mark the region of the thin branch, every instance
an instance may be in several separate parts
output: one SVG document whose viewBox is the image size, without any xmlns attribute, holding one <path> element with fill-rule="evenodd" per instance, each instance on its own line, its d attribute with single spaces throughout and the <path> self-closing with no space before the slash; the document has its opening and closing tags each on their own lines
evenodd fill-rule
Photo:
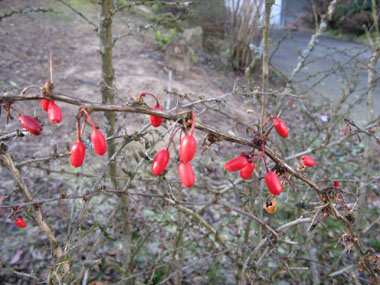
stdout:
<svg viewBox="0 0 380 285">
<path fill-rule="evenodd" d="M 9 154 L 1 154 L 0 156 L 2 163 L 11 173 L 13 177 L 19 185 L 25 200 L 30 202 L 34 199 L 24 180 L 21 175 L 20 171 L 16 167 L 13 160 Z M 59 247 L 58 242 L 54 234 L 49 226 L 43 219 L 42 211 L 40 207 L 33 207 L 34 216 L 38 225 L 42 232 L 46 235 L 49 240 L 58 260 L 63 257 L 63 253 L 61 248 Z M 66 261 L 62 262 L 65 273 L 69 273 L 70 269 L 69 263 Z"/>
<path fill-rule="evenodd" d="M 229 205 L 219 201 L 217 201 L 216 204 L 221 205 L 233 211 L 241 214 L 250 218 L 256 222 L 257 223 L 264 227 L 270 232 L 271 232 L 278 241 L 279 237 L 279 236 L 277 232 L 263 221 L 258 218 L 251 213 L 249 212 L 244 211 L 234 207 L 232 207 Z"/>
<path fill-rule="evenodd" d="M 4 13 L 0 15 L 0 21 L 8 17 L 10 17 L 17 14 L 28 14 L 38 12 L 44 12 L 42 13 L 49 12 L 53 12 L 53 9 L 49 8 L 50 9 L 46 9 L 43 7 L 41 7 L 37 8 L 33 7 L 31 8 L 27 8 L 18 10 L 14 10 L 10 12 Z"/>
<path fill-rule="evenodd" d="M 285 230 L 290 227 L 292 227 L 296 225 L 304 223 L 308 223 L 312 221 L 312 218 L 300 218 L 298 219 L 283 225 L 277 228 L 277 231 L 280 232 Z"/>
<path fill-rule="evenodd" d="M 89 19 L 82 13 L 76 9 L 70 4 L 62 0 L 56 0 L 61 3 L 70 9 L 75 13 L 85 20 L 88 23 L 94 27 L 95 32 L 98 32 L 99 28 L 96 24 Z"/>
<path fill-rule="evenodd" d="M 296 67 L 292 72 L 292 73 L 289 79 L 290 83 L 294 79 L 295 75 L 304 67 L 306 61 L 311 53 L 314 49 L 316 45 L 321 34 L 324 32 L 327 27 L 327 21 L 331 19 L 337 3 L 337 0 L 332 0 L 329 5 L 328 8 L 327 14 L 321 16 L 321 22 L 315 34 L 313 34 L 308 44 L 307 48 L 303 50 Z"/>
</svg>

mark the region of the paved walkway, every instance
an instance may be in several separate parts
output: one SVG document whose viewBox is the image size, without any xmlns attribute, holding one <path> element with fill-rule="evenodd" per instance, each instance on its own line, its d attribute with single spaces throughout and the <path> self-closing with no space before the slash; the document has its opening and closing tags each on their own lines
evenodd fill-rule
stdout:
<svg viewBox="0 0 380 285">
<path fill-rule="evenodd" d="M 352 95 L 349 99 L 346 104 L 351 104 L 360 98 L 366 99 L 367 93 L 367 72 L 365 67 L 371 55 L 371 50 L 368 46 L 356 43 L 325 37 L 321 37 L 316 47 L 311 54 L 307 61 L 307 65 L 295 76 L 294 80 L 297 90 L 297 94 L 301 94 L 305 95 L 312 100 L 318 102 L 331 100 L 332 103 L 336 103 L 341 97 L 344 87 L 347 94 L 349 88 L 355 87 L 355 82 L 358 83 Z M 293 70 L 297 64 L 299 55 L 307 46 L 311 38 L 311 34 L 296 32 L 292 32 L 281 44 L 279 49 L 272 58 L 272 64 L 289 78 Z M 363 123 L 366 117 L 366 100 L 359 105 L 356 105 L 349 118 L 359 123 Z M 273 50 L 286 31 L 277 30 L 272 33 L 271 38 L 271 49 Z M 375 110 L 375 116 L 379 116 L 380 104 L 380 88 L 375 89 Z M 377 70 L 380 71 L 380 61 L 377 66 Z"/>
</svg>

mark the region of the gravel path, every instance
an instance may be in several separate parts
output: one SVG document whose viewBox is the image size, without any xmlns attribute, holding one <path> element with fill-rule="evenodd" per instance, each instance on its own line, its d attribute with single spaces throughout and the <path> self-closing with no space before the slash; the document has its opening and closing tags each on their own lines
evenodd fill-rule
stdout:
<svg viewBox="0 0 380 285">
<path fill-rule="evenodd" d="M 318 102 L 325 100 L 329 100 L 333 103 L 337 103 L 341 98 L 343 90 L 346 94 L 349 93 L 349 88 L 354 88 L 352 94 L 344 105 L 355 103 L 360 98 L 365 100 L 367 93 L 367 72 L 365 67 L 371 55 L 371 50 L 368 46 L 352 42 L 325 37 L 321 37 L 316 47 L 311 54 L 306 65 L 294 78 L 297 93 L 305 95 L 311 100 Z M 282 41 L 279 48 L 272 58 L 272 64 L 286 76 L 289 78 L 297 64 L 299 57 L 310 41 L 311 35 L 306 33 L 296 32 L 291 32 L 286 39 Z M 366 117 L 366 101 L 356 105 L 350 115 L 350 119 L 363 123 Z M 272 33 L 272 50 L 274 50 L 278 42 L 287 32 L 279 30 Z M 378 87 L 375 92 L 375 108 L 380 107 L 380 91 Z M 380 71 L 380 61 L 377 66 L 377 71 Z M 375 117 L 380 114 L 375 112 Z"/>
</svg>

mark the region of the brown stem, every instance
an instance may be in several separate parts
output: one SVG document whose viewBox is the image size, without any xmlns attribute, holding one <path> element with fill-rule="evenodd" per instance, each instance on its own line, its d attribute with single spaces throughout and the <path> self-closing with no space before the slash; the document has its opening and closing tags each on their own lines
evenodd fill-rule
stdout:
<svg viewBox="0 0 380 285">
<path fill-rule="evenodd" d="M 175 136 L 178 131 L 179 130 L 183 129 L 180 127 L 175 129 L 174 130 L 172 134 L 171 134 L 169 142 L 166 148 L 167 152 L 168 151 L 171 144 L 172 143 Z"/>
<path fill-rule="evenodd" d="M 263 31 L 263 48 L 262 71 L 262 88 L 263 92 L 267 92 L 268 90 L 269 65 L 269 47 L 270 49 L 269 34 L 270 20 L 271 8 L 275 1 L 271 0 L 265 0 L 265 7 L 263 25 L 262 27 Z M 267 111 L 268 97 L 269 96 L 263 96 L 262 99 L 262 108 L 261 121 L 263 122 L 266 116 Z"/>
<path fill-rule="evenodd" d="M 76 128 L 77 126 L 77 134 L 78 140 L 80 143 L 81 139 L 81 135 L 80 120 L 80 116 L 78 116 L 77 121 Z"/>
<path fill-rule="evenodd" d="M 195 124 L 195 112 L 193 111 L 191 112 L 192 116 L 192 127 L 190 132 L 190 136 L 193 136 Z"/>
<path fill-rule="evenodd" d="M 53 62 L 52 55 L 51 53 L 49 57 L 50 71 L 50 80 L 51 84 L 55 85 L 54 84 L 53 68 Z"/>
<path fill-rule="evenodd" d="M 93 128 L 93 130 L 96 130 L 96 127 L 90 115 L 84 107 L 82 107 L 81 106 L 80 111 L 85 113 L 91 124 Z"/>
<path fill-rule="evenodd" d="M 156 96 L 150 93 L 142 93 L 137 97 L 140 98 L 146 96 L 144 95 L 149 95 L 153 97 L 155 99 L 156 103 L 156 107 L 159 107 L 160 105 L 158 100 Z"/>
</svg>

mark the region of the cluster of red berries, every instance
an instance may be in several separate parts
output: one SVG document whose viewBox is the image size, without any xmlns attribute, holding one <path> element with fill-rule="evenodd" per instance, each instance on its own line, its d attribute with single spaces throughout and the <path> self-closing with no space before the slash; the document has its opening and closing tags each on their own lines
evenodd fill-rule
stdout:
<svg viewBox="0 0 380 285">
<path fill-rule="evenodd" d="M 105 138 L 102 132 L 97 129 L 91 117 L 85 108 L 82 107 L 79 112 L 77 128 L 78 130 L 78 140 L 72 144 L 70 154 L 70 162 L 72 166 L 77 167 L 82 166 L 85 156 L 86 149 L 84 143 L 81 138 L 84 130 L 81 130 L 80 125 L 80 121 L 83 114 L 85 114 L 90 122 L 92 126 L 93 130 L 91 134 L 91 141 L 93 145 L 94 150 L 96 154 L 101 156 L 105 154 L 107 150 L 107 143 Z"/>
<path fill-rule="evenodd" d="M 251 176 L 254 170 L 255 166 L 255 164 L 252 157 L 251 157 L 250 153 L 242 152 L 240 152 L 238 157 L 235 158 L 225 163 L 225 168 L 226 170 L 232 172 L 241 170 L 240 171 L 240 176 L 244 179 L 249 179 Z"/>
<path fill-rule="evenodd" d="M 261 158 L 263 158 L 265 164 L 265 155 L 264 150 L 265 140 L 262 140 L 261 144 L 262 146 L 262 151 L 261 155 L 255 157 L 254 154 L 255 149 L 249 152 L 248 151 L 239 153 L 239 156 L 225 163 L 225 169 L 232 172 L 236 171 L 240 171 L 240 176 L 244 179 L 249 179 L 254 171 L 255 165 L 254 160 Z M 275 172 L 268 169 L 265 178 L 265 182 L 269 192 L 273 195 L 271 200 L 268 199 L 267 204 L 265 207 L 268 213 L 272 214 L 276 212 L 277 208 L 277 203 L 274 197 L 282 192 L 283 188 L 282 184 L 279 178 L 280 172 L 279 175 Z M 273 126 L 279 135 L 284 138 L 288 138 L 289 131 L 284 121 L 277 117 L 272 115 L 271 117 L 270 115 L 262 127 L 266 126 L 270 119 L 274 119 Z M 312 167 L 315 165 L 315 161 L 310 157 L 305 155 L 301 157 L 301 161 L 304 167 Z M 268 133 L 264 136 L 267 137 Z"/>
<path fill-rule="evenodd" d="M 47 112 L 50 122 L 54 124 L 59 124 L 62 120 L 62 113 L 58 105 L 53 100 L 49 99 L 41 99 L 41 106 L 43 110 Z M 32 134 L 37 135 L 41 133 L 43 128 L 38 121 L 34 118 L 30 116 L 26 115 L 19 115 L 19 121 L 22 126 L 28 131 Z M 43 96 L 49 96 L 52 92 L 54 86 L 51 82 L 47 82 L 43 88 L 40 88 Z"/>
<path fill-rule="evenodd" d="M 195 124 L 195 115 L 192 111 L 191 129 L 190 133 L 185 135 L 180 142 L 180 146 L 179 155 L 180 161 L 178 165 L 178 170 L 179 176 L 183 186 L 188 187 L 192 187 L 195 182 L 195 177 L 193 169 L 190 163 L 194 156 L 196 151 L 196 141 L 193 136 Z M 170 158 L 170 154 L 168 150 L 173 138 L 175 134 L 171 136 L 170 141 L 168 145 L 165 149 L 160 150 L 156 155 L 153 161 L 151 169 L 152 173 L 157 176 L 163 173 L 166 168 Z"/>
<path fill-rule="evenodd" d="M 255 165 L 254 160 L 259 158 L 264 157 L 264 150 L 263 148 L 261 155 L 253 158 L 254 150 L 251 152 L 241 152 L 238 157 L 226 162 L 225 169 L 229 171 L 236 171 L 240 170 L 240 176 L 244 179 L 249 179 L 253 173 Z M 282 185 L 278 177 L 275 172 L 271 171 L 265 175 L 265 181 L 269 191 L 275 195 L 279 195 L 282 191 Z M 273 125 L 279 135 L 284 138 L 288 137 L 289 132 L 285 122 L 281 119 L 274 116 L 270 116 L 266 121 L 263 126 L 264 128 L 270 119 L 274 119 Z"/>
<path fill-rule="evenodd" d="M 54 124 L 60 123 L 62 120 L 62 113 L 58 105 L 51 99 L 41 99 L 41 106 L 43 110 L 47 112 L 50 122 Z M 43 95 L 46 96 L 46 94 L 51 94 L 54 86 L 51 82 L 46 82 L 45 86 L 42 90 Z"/>
<path fill-rule="evenodd" d="M 107 150 L 107 144 L 104 135 L 96 127 L 87 111 L 81 107 L 78 119 L 78 140 L 71 145 L 70 160 L 72 166 L 77 167 L 82 166 L 85 156 L 85 146 L 81 138 L 81 132 L 85 131 L 80 129 L 80 120 L 83 114 L 86 114 L 93 128 L 91 135 L 91 141 L 93 145 L 95 153 L 99 155 L 104 155 Z M 54 101 L 53 99 L 41 99 L 41 106 L 43 110 L 47 112 L 50 123 L 57 124 L 62 121 L 62 113 L 58 105 Z M 42 127 L 36 119 L 27 115 L 19 115 L 19 122 L 26 130 L 35 135 L 39 135 L 42 131 Z M 46 82 L 45 86 L 41 90 L 43 96 L 48 98 L 51 94 L 54 86 L 52 82 Z M 160 120 L 150 118 L 155 122 L 156 123 Z M 21 93 L 23 94 L 28 88 L 28 87 Z"/>
</svg>

